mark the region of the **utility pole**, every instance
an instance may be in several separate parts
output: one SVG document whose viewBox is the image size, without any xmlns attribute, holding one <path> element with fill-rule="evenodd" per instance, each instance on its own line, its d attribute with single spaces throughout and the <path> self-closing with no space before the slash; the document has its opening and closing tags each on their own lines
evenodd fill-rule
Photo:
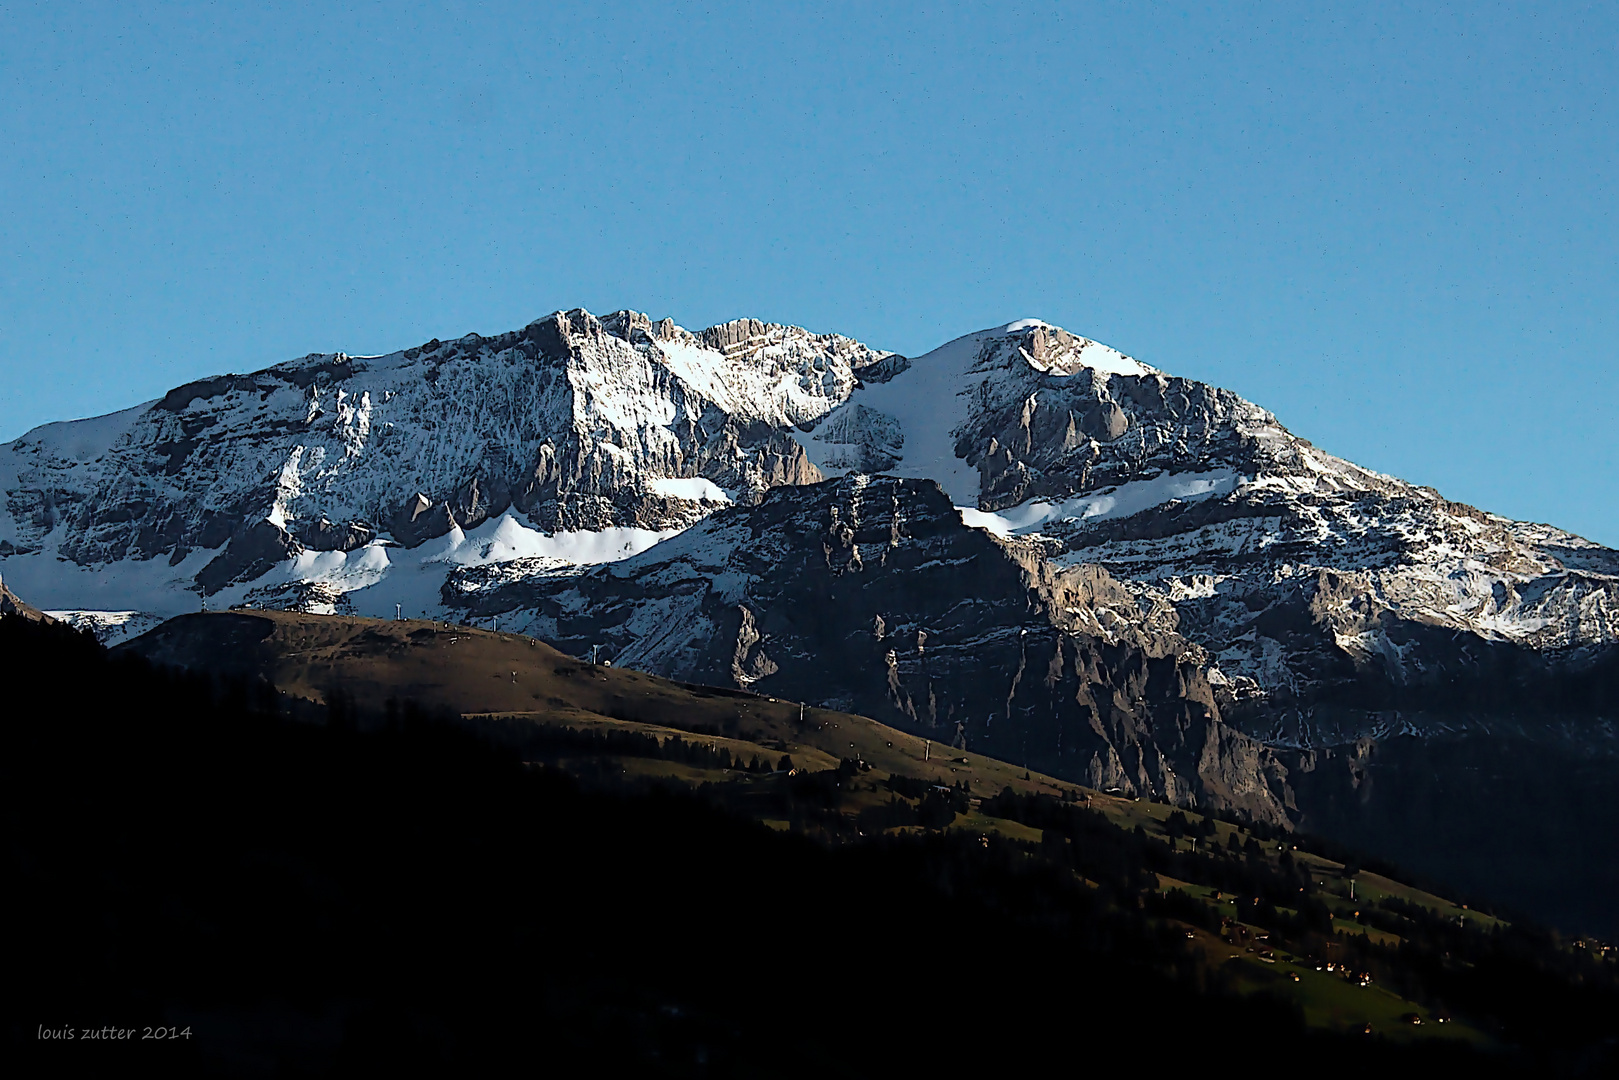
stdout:
<svg viewBox="0 0 1619 1080">
<path fill-rule="evenodd" d="M 930 740 L 924 740 L 924 761 L 930 760 L 931 742 Z"/>
<path fill-rule="evenodd" d="M 396 603 L 396 621 L 402 621 L 402 604 Z"/>
</svg>

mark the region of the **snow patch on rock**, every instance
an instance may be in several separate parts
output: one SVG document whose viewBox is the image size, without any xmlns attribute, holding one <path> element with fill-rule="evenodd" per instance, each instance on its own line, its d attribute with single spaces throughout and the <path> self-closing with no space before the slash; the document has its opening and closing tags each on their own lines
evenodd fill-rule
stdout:
<svg viewBox="0 0 1619 1080">
<path fill-rule="evenodd" d="M 732 501 L 730 496 L 710 480 L 700 477 L 693 478 L 659 478 L 652 481 L 650 486 L 653 491 L 661 495 L 693 502 L 709 502 L 726 504 Z"/>
<path fill-rule="evenodd" d="M 996 512 L 985 512 L 966 507 L 957 507 L 966 524 L 1003 536 L 1035 534 L 1043 526 L 1056 522 L 1089 521 L 1128 517 L 1173 501 L 1193 501 L 1228 494 L 1236 488 L 1240 480 L 1233 472 L 1167 474 L 1053 502 L 1034 500 Z"/>
<path fill-rule="evenodd" d="M 161 617 L 142 612 L 123 611 L 56 610 L 45 612 L 48 616 L 82 630 L 90 630 L 102 645 L 111 647 L 144 633 L 164 621 Z"/>
</svg>

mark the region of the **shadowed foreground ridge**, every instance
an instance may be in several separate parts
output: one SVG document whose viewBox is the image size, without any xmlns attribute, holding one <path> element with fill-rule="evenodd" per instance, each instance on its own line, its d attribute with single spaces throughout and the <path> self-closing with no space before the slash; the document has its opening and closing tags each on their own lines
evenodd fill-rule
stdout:
<svg viewBox="0 0 1619 1080">
<path fill-rule="evenodd" d="M 70 628 L 0 617 L 0 664 L 12 697 L 3 722 L 4 815 L 20 926 L 12 977 L 28 991 L 6 1034 L 49 1058 L 120 1061 L 129 1047 L 39 1044 L 36 1024 L 187 1025 L 195 1039 L 143 1050 L 173 1071 L 354 1073 L 357 1067 L 489 1068 L 509 1060 L 668 1075 L 887 1075 L 1027 1059 L 1150 1053 L 1155 1064 L 1208 1064 L 1236 1039 L 1260 1039 L 1268 1051 L 1363 1068 L 1384 1057 L 1455 1068 L 1472 1054 L 1305 1035 L 1289 1011 L 1262 998 L 1230 999 L 1163 923 L 1002 842 L 952 832 L 829 848 L 724 814 L 691 797 L 587 790 L 408 708 L 387 728 L 362 733 L 347 706 L 315 725 L 279 719 L 270 687 L 158 673 L 133 656 L 113 658 Z M 1562 1069 L 1602 1063 L 1591 1041 L 1614 1006 L 1612 989 L 1582 988 L 1530 979 L 1513 1042 Z"/>
</svg>

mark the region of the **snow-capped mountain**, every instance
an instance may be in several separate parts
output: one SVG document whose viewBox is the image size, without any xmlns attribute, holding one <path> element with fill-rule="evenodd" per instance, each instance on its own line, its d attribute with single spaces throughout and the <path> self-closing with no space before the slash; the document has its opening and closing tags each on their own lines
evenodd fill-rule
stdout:
<svg viewBox="0 0 1619 1080">
<path fill-rule="evenodd" d="M 1579 860 L 1534 863 L 1580 826 L 1578 807 L 1610 804 L 1619 745 L 1619 554 L 1551 527 L 1510 521 L 1325 454 L 1235 393 L 1158 371 L 1105 346 L 1032 319 L 966 335 L 912 360 L 839 336 L 743 319 L 695 333 L 627 311 L 600 318 L 575 309 L 493 338 L 470 336 L 370 358 L 328 353 L 176 388 L 160 400 L 102 418 L 43 426 L 0 448 L 0 575 L 32 604 L 114 640 L 199 605 L 251 604 L 487 620 L 665 674 L 839 705 L 936 738 L 1128 793 L 1232 808 L 1341 835 L 1474 887 L 1492 887 L 1515 858 L 1526 889 L 1598 903 L 1604 889 L 1568 876 Z"/>
<path fill-rule="evenodd" d="M 1220 675 L 1265 692 L 1296 691 L 1325 677 L 1320 650 L 1267 632 L 1268 616 L 1291 599 L 1304 600 L 1325 644 L 1353 666 L 1378 666 L 1396 683 L 1420 678 L 1426 659 L 1401 647 L 1400 623 L 1465 632 L 1542 651 L 1587 649 L 1619 641 L 1619 553 L 1553 528 L 1510 521 L 1326 454 L 1282 427 L 1273 415 L 1230 392 L 1156 371 L 1104 347 L 1042 324 L 1015 323 L 1001 331 L 970 335 L 915 361 L 905 377 L 856 391 L 826 422 L 857 415 L 879 432 L 893 428 L 916 449 L 888 467 L 901 475 L 931 476 L 950 490 L 968 521 L 1006 537 L 1025 537 L 1059 565 L 1105 565 L 1148 605 L 1167 604 L 1178 612 L 1184 633 L 1217 653 Z M 813 452 L 810 459 L 827 472 L 839 462 Z"/>
<path fill-rule="evenodd" d="M 454 548 L 485 522 L 504 522 L 504 538 L 521 537 L 517 552 L 589 561 L 637 550 L 734 500 L 753 501 L 769 486 L 821 479 L 788 431 L 821 418 L 863 381 L 884 380 L 903 368 L 903 361 L 845 338 L 743 320 L 693 333 L 625 311 L 602 320 L 575 310 L 541 319 L 519 332 L 427 344 L 384 356 L 313 355 L 246 376 L 230 375 L 181 386 L 155 402 L 96 420 L 46 425 L 0 448 L 0 560 L 30 593 L 64 610 L 193 611 L 202 597 L 314 604 L 369 590 L 361 605 L 392 614 L 396 598 L 376 596 L 375 586 L 406 562 L 404 577 L 420 577 L 421 559 L 396 555 L 442 537 Z M 404 601 L 417 608 L 435 601 L 438 584 L 405 590 Z"/>
<path fill-rule="evenodd" d="M 1504 649 L 1539 673 L 1601 666 L 1619 636 L 1619 554 L 1553 528 L 1508 521 L 1325 454 L 1234 393 L 1160 372 L 1105 346 L 1032 319 L 967 335 L 913 361 L 839 336 L 743 319 L 695 333 L 627 311 L 599 318 L 575 309 L 493 338 L 469 336 L 370 358 L 327 354 L 178 387 L 156 402 L 98 419 L 45 426 L 0 449 L 0 569 L 39 604 L 114 635 L 208 601 L 465 616 L 475 612 L 544 630 L 550 625 L 509 586 L 529 576 L 547 588 L 584 568 L 636 555 L 728 506 L 755 507 L 768 490 L 875 472 L 939 484 L 966 524 L 1051 567 L 1102 566 L 1131 594 L 1136 615 L 1198 649 L 1231 714 L 1279 748 L 1329 747 L 1412 725 L 1449 729 L 1475 722 L 1471 711 L 1404 710 L 1399 693 L 1496 668 Z"/>
<path fill-rule="evenodd" d="M 1619 553 L 1548 526 L 1512 522 L 1326 454 L 1283 428 L 1271 414 L 1227 391 L 1114 363 L 1079 369 L 1049 342 L 1065 343 L 1067 334 L 1036 329 L 1024 341 L 981 344 L 975 364 L 1005 374 L 974 389 L 975 407 L 955 430 L 957 456 L 979 466 L 979 523 L 1004 534 L 1030 536 L 1058 564 L 1097 563 L 1127 582 L 1145 604 L 1174 606 L 1183 633 L 1216 653 L 1221 674 L 1247 690 L 1294 699 L 1350 670 L 1407 685 L 1447 672 L 1443 657 L 1414 646 L 1416 639 L 1457 631 L 1491 644 L 1509 643 L 1580 666 L 1619 638 Z"/>
</svg>

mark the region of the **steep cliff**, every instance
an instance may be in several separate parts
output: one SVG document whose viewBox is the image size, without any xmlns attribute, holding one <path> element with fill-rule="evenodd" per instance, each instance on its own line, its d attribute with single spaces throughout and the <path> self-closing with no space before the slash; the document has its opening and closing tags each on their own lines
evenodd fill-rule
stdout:
<svg viewBox="0 0 1619 1080">
<path fill-rule="evenodd" d="M 933 482 L 858 475 L 811 486 L 774 489 L 757 506 L 724 509 L 673 539 L 622 562 L 591 568 L 507 563 L 457 570 L 444 586 L 445 605 L 475 618 L 502 615 L 501 622 L 582 654 L 602 645 L 615 662 L 653 672 L 856 711 L 954 747 L 965 747 L 1111 790 L 1242 810 L 1276 822 L 1285 819 L 1285 771 L 1258 742 L 1223 724 L 1201 653 L 1167 626 L 1154 628 L 1125 589 L 1095 567 L 1060 570 L 963 522 L 945 493 Z"/>
</svg>

